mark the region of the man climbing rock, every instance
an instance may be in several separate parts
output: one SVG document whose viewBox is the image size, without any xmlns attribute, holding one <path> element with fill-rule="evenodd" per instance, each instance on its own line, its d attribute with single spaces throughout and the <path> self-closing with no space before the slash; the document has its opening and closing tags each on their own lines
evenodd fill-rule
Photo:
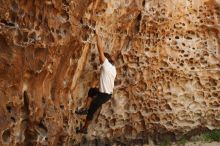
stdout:
<svg viewBox="0 0 220 146">
<path fill-rule="evenodd" d="M 94 113 L 105 103 L 110 100 L 112 95 L 114 86 L 114 82 L 116 75 L 116 69 L 114 63 L 114 62 L 111 57 L 108 53 L 104 53 L 104 49 L 100 38 L 96 31 L 95 35 L 96 35 L 97 46 L 99 54 L 99 58 L 101 66 L 101 70 L 99 88 L 90 88 L 88 93 L 88 97 L 86 98 L 85 105 L 84 107 L 76 111 L 75 113 L 81 115 L 87 115 L 85 123 L 83 127 L 80 127 L 76 129 L 76 133 L 82 133 L 86 134 L 87 132 L 88 127 L 91 122 L 93 118 Z"/>
</svg>

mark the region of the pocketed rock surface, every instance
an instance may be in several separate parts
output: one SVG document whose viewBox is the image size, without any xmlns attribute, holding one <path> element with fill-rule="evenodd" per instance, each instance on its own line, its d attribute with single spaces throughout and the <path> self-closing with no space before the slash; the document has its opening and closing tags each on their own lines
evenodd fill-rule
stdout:
<svg viewBox="0 0 220 146">
<path fill-rule="evenodd" d="M 119 145 L 131 143 L 142 144 L 147 143 L 149 138 L 156 142 L 165 136 L 175 140 L 185 136 L 196 134 L 205 129 L 220 129 L 220 0 L 214 0 L 35 0 L 0 0 L 0 145 L 23 145 L 49 145 L 53 146 L 83 144 L 100 145 L 108 143 Z M 99 66 L 98 53 L 93 33 L 93 29 L 97 30 L 103 42 L 105 51 L 110 53 L 114 57 L 117 70 L 117 75 L 113 97 L 110 101 L 103 106 L 100 114 L 90 127 L 87 135 L 77 135 L 74 130 L 84 119 L 75 114 L 76 107 L 81 107 L 90 87 L 99 77 Z"/>
</svg>

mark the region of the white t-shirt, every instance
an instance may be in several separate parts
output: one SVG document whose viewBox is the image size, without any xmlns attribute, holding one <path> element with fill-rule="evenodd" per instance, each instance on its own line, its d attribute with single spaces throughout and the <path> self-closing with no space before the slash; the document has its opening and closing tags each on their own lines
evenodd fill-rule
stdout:
<svg viewBox="0 0 220 146">
<path fill-rule="evenodd" d="M 105 93 L 112 94 L 113 92 L 114 85 L 114 81 L 116 76 L 116 70 L 115 66 L 110 63 L 106 57 L 102 65 L 101 66 L 100 82 L 100 84 L 99 91 L 103 93 Z"/>
</svg>

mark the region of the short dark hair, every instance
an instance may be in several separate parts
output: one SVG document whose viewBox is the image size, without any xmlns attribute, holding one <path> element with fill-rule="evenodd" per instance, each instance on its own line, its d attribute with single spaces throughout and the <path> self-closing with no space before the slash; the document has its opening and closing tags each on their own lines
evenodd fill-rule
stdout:
<svg viewBox="0 0 220 146">
<path fill-rule="evenodd" d="M 110 55 L 109 53 L 105 52 L 104 55 L 112 65 L 114 65 L 114 61 Z"/>
</svg>

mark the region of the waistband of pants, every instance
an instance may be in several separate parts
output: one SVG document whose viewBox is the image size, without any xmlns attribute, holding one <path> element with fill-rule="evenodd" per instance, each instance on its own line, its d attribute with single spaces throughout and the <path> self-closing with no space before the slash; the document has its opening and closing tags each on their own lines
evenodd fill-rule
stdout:
<svg viewBox="0 0 220 146">
<path fill-rule="evenodd" d="M 109 93 L 100 92 L 100 93 L 105 94 L 109 96 L 112 96 L 112 93 L 109 94 Z"/>
</svg>

